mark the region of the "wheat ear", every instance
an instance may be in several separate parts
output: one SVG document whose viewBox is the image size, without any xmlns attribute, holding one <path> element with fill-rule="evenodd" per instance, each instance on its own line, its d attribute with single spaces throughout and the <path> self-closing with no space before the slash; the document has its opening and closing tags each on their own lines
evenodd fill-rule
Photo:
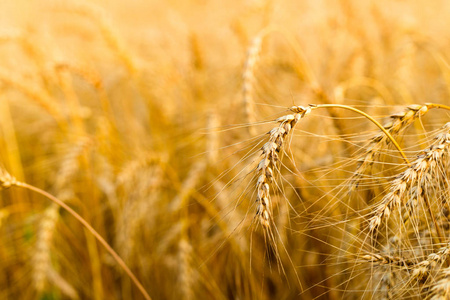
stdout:
<svg viewBox="0 0 450 300">
<path fill-rule="evenodd" d="M 450 243 L 447 243 L 445 247 L 443 247 L 438 251 L 434 253 L 429 254 L 426 259 L 419 262 L 419 263 L 415 264 L 410 273 L 412 278 L 421 282 L 424 282 L 429 276 L 432 268 L 436 266 L 439 263 L 444 263 L 450 255 Z"/>
<path fill-rule="evenodd" d="M 63 123 L 65 116 L 63 115 L 53 99 L 46 91 L 39 88 L 33 86 L 32 82 L 28 82 L 25 79 L 12 74 L 11 72 L 7 72 L 3 70 L 0 70 L 0 81 L 18 90 L 31 99 L 39 106 L 43 109 L 47 111 L 58 123 Z"/>
<path fill-rule="evenodd" d="M 58 3 L 55 7 L 55 9 L 61 9 L 68 12 L 78 14 L 92 20 L 92 22 L 98 26 L 104 39 L 108 45 L 116 54 L 126 67 L 130 74 L 134 74 L 136 71 L 136 65 L 124 45 L 125 44 L 119 37 L 114 30 L 109 17 L 105 11 L 98 6 L 92 3 L 79 1 L 68 4 L 64 3 Z"/>
<path fill-rule="evenodd" d="M 447 152 L 450 144 L 450 122 L 442 127 L 447 131 L 438 135 L 433 145 L 423 151 L 412 164 L 412 165 L 398 176 L 390 185 L 390 189 L 387 195 L 386 194 L 377 206 L 375 210 L 375 214 L 369 219 L 369 229 L 373 234 L 381 224 L 382 220 L 389 218 L 392 211 L 398 208 L 401 204 L 405 202 L 406 191 L 411 189 L 415 184 L 418 188 L 414 192 L 419 199 L 424 199 L 429 210 L 439 236 L 443 237 L 439 232 L 439 228 L 436 223 L 428 202 L 424 193 L 426 182 L 425 178 L 434 175 L 437 167 Z"/>
<path fill-rule="evenodd" d="M 253 96 L 253 92 L 255 80 L 255 72 L 257 61 L 259 60 L 259 56 L 261 49 L 263 37 L 265 30 L 263 32 L 254 37 L 248 50 L 245 65 L 243 76 L 243 97 L 244 111 L 246 119 L 249 125 L 249 131 L 251 135 L 255 135 L 255 130 L 252 125 L 255 121 L 255 113 Z"/>
<path fill-rule="evenodd" d="M 441 277 L 439 281 L 431 288 L 432 294 L 430 300 L 445 300 L 450 298 L 450 267 L 447 267 L 441 271 Z"/>
<path fill-rule="evenodd" d="M 275 120 L 280 124 L 269 132 L 269 139 L 262 148 L 262 158 L 257 167 L 256 170 L 258 178 L 256 186 L 257 188 L 257 201 L 258 205 L 257 210 L 257 215 L 260 219 L 260 223 L 265 227 L 269 227 L 272 213 L 269 182 L 270 184 L 273 180 L 274 172 L 279 158 L 279 154 L 283 148 L 286 138 L 301 118 L 302 118 L 311 112 L 311 107 L 300 107 L 296 107 L 296 113 L 283 116 Z"/>
<path fill-rule="evenodd" d="M 380 265 L 390 265 L 395 266 L 406 267 L 413 266 L 414 262 L 410 260 L 403 258 L 403 257 L 387 255 L 388 254 L 381 254 L 371 253 L 362 256 L 361 259 L 365 261 Z"/>
</svg>

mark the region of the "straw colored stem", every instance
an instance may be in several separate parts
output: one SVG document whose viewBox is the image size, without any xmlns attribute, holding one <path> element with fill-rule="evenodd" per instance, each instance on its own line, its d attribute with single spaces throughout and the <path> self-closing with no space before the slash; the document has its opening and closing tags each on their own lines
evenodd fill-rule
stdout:
<svg viewBox="0 0 450 300">
<path fill-rule="evenodd" d="M 126 273 L 137 287 L 142 294 L 146 300 L 151 300 L 151 298 L 143 286 L 137 278 L 122 259 L 116 252 L 104 239 L 87 221 L 71 208 L 66 204 L 57 198 L 47 192 L 26 183 L 18 182 L 14 185 L 24 188 L 42 195 L 46 197 L 52 201 L 60 206 L 68 212 L 76 219 L 96 238 L 119 265 Z"/>
<path fill-rule="evenodd" d="M 389 139 L 394 145 L 400 153 L 403 159 L 409 167 L 410 163 L 405 154 L 399 145 L 389 132 L 377 121 L 372 117 L 366 113 L 360 110 L 353 107 L 339 104 L 319 104 L 317 105 L 313 105 L 312 108 L 340 108 L 349 110 L 355 112 L 364 116 L 365 117 L 377 126 Z"/>
<path fill-rule="evenodd" d="M 450 106 L 448 106 L 443 104 L 429 103 L 424 104 L 430 109 L 431 108 L 439 108 L 443 109 L 450 110 Z"/>
</svg>

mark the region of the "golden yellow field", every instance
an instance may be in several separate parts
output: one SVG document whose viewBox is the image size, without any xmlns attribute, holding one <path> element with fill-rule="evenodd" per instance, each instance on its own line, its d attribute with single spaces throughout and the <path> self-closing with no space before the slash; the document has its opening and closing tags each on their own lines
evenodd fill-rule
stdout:
<svg viewBox="0 0 450 300">
<path fill-rule="evenodd" d="M 0 2 L 0 299 L 237 299 L 450 299 L 450 123 L 450 1 L 359 0 L 247 0 L 239 1 L 199 0 L 91 0 L 17 0 Z"/>
</svg>

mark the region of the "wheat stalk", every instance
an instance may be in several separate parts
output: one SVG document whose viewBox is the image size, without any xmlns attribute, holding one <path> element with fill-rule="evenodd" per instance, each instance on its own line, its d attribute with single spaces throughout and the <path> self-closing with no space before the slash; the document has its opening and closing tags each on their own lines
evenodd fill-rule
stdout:
<svg viewBox="0 0 450 300">
<path fill-rule="evenodd" d="M 82 224 L 97 240 L 114 259 L 130 278 L 139 290 L 146 300 L 151 300 L 151 298 L 143 286 L 134 274 L 129 268 L 118 254 L 94 228 L 82 217 L 70 207 L 65 203 L 52 195 L 38 188 L 23 182 L 18 181 L 4 169 L 0 168 L 0 188 L 6 189 L 12 187 L 17 187 L 26 189 L 34 192 L 43 196 L 47 198 L 61 207 L 65 210 Z"/>
</svg>

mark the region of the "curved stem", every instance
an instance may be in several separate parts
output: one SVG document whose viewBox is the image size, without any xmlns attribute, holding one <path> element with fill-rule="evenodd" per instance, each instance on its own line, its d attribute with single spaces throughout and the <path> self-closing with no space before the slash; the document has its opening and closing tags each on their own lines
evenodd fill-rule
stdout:
<svg viewBox="0 0 450 300">
<path fill-rule="evenodd" d="M 429 108 L 427 109 L 434 108 L 439 108 L 443 109 L 450 110 L 450 106 L 445 105 L 443 104 L 429 103 L 425 103 L 425 105 Z"/>
<path fill-rule="evenodd" d="M 378 127 L 389 139 L 394 145 L 400 153 L 403 159 L 409 167 L 410 163 L 402 149 L 396 141 L 388 131 L 377 121 L 372 117 L 366 113 L 360 110 L 353 107 L 344 105 L 336 104 L 319 104 L 317 105 L 313 105 L 310 107 L 315 108 L 340 108 L 347 109 L 362 115 L 368 119 Z"/>
<path fill-rule="evenodd" d="M 57 198 L 47 192 L 26 183 L 20 182 L 16 182 L 15 185 L 32 191 L 42 195 L 49 199 L 60 206 L 70 214 L 82 224 L 100 243 L 114 259 L 130 278 L 140 291 L 146 300 L 151 300 L 151 298 L 147 292 L 137 278 L 122 259 L 115 251 L 105 240 L 87 221 L 71 208 L 66 204 Z"/>
</svg>

